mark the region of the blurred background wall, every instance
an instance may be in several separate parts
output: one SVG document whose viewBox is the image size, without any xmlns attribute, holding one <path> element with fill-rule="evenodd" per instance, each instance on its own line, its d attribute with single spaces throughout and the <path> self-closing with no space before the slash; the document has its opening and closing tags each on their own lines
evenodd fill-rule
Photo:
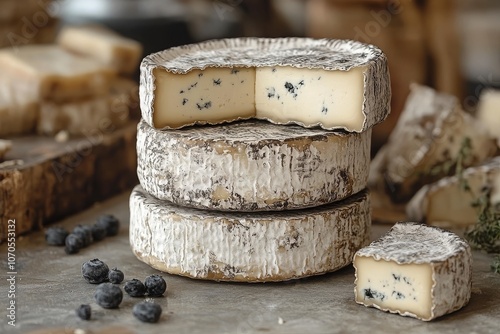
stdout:
<svg viewBox="0 0 500 334">
<path fill-rule="evenodd" d="M 100 22 L 125 35 L 141 41 L 145 46 L 145 54 L 173 46 L 215 38 L 246 36 L 281 37 L 292 36 L 308 36 L 318 38 L 348 38 L 374 44 L 382 48 L 389 57 L 393 91 L 392 113 L 388 120 L 376 128 L 374 134 L 374 147 L 380 146 L 391 131 L 404 104 L 411 82 L 423 83 L 458 96 L 467 111 L 473 112 L 481 90 L 486 87 L 500 87 L 500 1 L 496 0 L 84 0 L 56 0 L 54 7 L 63 23 L 77 23 Z"/>
</svg>

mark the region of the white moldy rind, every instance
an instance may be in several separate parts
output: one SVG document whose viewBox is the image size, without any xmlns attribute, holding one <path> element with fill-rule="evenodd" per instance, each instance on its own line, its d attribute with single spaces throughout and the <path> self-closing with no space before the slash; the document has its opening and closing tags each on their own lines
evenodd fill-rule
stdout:
<svg viewBox="0 0 500 334">
<path fill-rule="evenodd" d="M 406 206 L 406 212 L 409 219 L 426 223 L 430 225 L 439 226 L 445 228 L 459 228 L 474 225 L 478 219 L 478 208 L 473 206 L 473 202 L 481 196 L 483 191 L 491 191 L 490 196 L 490 203 L 491 207 L 500 209 L 500 157 L 496 157 L 479 166 L 471 167 L 463 171 L 463 178 L 470 187 L 470 191 L 466 191 L 460 188 L 461 181 L 457 176 L 447 177 L 440 180 L 432 184 L 424 186 L 420 189 Z"/>
<path fill-rule="evenodd" d="M 226 211 L 258 211 L 283 210 L 312 207 L 340 200 L 358 192 L 366 187 L 370 157 L 370 147 L 371 129 L 361 133 L 342 134 L 320 129 L 305 129 L 295 125 L 279 126 L 260 121 L 241 121 L 233 124 L 204 127 L 192 127 L 179 130 L 158 131 L 141 121 L 138 127 L 137 145 L 139 181 L 146 191 L 157 198 L 170 201 L 183 206 Z"/>
<path fill-rule="evenodd" d="M 454 170 L 456 161 L 465 138 L 470 140 L 471 148 L 470 153 L 463 159 L 462 164 L 466 167 L 477 164 L 494 155 L 496 151 L 496 145 L 483 126 L 475 119 L 461 110 L 458 100 L 453 96 L 438 92 L 431 88 L 415 84 L 411 86 L 411 91 L 397 125 L 389 138 L 388 142 L 374 159 L 370 181 L 370 188 L 380 188 L 379 183 L 383 183 L 388 192 L 395 202 L 406 202 L 424 185 L 434 182 L 447 175 Z M 447 172 L 443 166 L 447 163 L 451 169 Z"/>
<path fill-rule="evenodd" d="M 184 208 L 156 199 L 137 186 L 132 192 L 130 200 L 130 242 L 133 251 L 140 260 L 161 271 L 193 278 L 221 281 L 254 282 L 282 281 L 316 275 L 337 270 L 351 263 L 354 253 L 360 248 L 368 244 L 371 226 L 369 197 L 366 190 L 342 202 L 312 209 L 273 213 L 256 213 L 252 214 L 236 213 L 228 214 L 217 212 Z"/>
<path fill-rule="evenodd" d="M 470 247 L 468 243 L 453 233 L 438 228 L 416 223 L 396 223 L 388 233 L 368 246 L 359 250 L 355 255 L 354 264 L 356 277 L 354 290 L 357 303 L 367 306 L 372 306 L 376 308 L 405 316 L 415 317 L 425 321 L 429 321 L 438 317 L 455 311 L 466 305 L 470 299 L 472 280 L 472 257 Z M 396 309 L 388 309 L 376 304 L 367 304 L 358 296 L 357 289 L 359 270 L 356 266 L 356 259 L 361 258 L 371 258 L 377 261 L 386 261 L 395 263 L 399 265 L 417 265 L 422 264 L 430 266 L 432 278 L 431 297 L 431 308 L 428 317 L 423 317 Z"/>
<path fill-rule="evenodd" d="M 156 127 L 153 120 L 155 91 L 155 80 L 154 69 L 161 69 L 174 74 L 185 74 L 193 70 L 211 68 L 242 68 L 287 67 L 310 69 L 319 69 L 327 71 L 348 71 L 352 69 L 365 67 L 364 75 L 362 112 L 364 116 L 362 127 L 358 129 L 349 129 L 344 126 L 324 127 L 329 129 L 343 129 L 348 131 L 361 132 L 365 131 L 386 118 L 390 111 L 390 101 L 391 95 L 390 82 L 386 56 L 380 49 L 374 46 L 348 40 L 337 40 L 301 38 L 238 38 L 234 39 L 213 40 L 201 43 L 177 47 L 160 52 L 152 54 L 144 58 L 141 64 L 140 93 L 141 109 L 143 117 L 150 126 Z M 308 127 L 319 126 L 323 127 L 321 121 L 314 124 L 303 124 L 292 120 L 288 122 L 278 121 L 266 118 L 268 121 L 281 124 L 293 123 Z M 183 126 L 197 124 L 196 120 Z M 248 118 L 247 114 L 241 118 Z"/>
</svg>

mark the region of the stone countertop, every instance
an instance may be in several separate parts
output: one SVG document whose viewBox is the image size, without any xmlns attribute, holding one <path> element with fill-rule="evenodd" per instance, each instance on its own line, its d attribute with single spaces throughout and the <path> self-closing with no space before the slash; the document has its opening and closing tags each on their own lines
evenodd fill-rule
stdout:
<svg viewBox="0 0 500 334">
<path fill-rule="evenodd" d="M 164 274 L 168 287 L 165 297 L 154 300 L 164 308 L 159 324 L 143 324 L 132 316 L 132 306 L 144 298 L 133 298 L 124 293 L 124 299 L 118 310 L 101 309 L 92 298 L 97 285 L 87 284 L 80 274 L 81 263 L 97 257 L 107 263 L 110 268 L 117 267 L 125 273 L 125 280 L 136 278 L 143 280 L 147 276 L 158 272 L 136 259 L 129 247 L 128 234 L 128 192 L 107 201 L 57 224 L 71 229 L 78 224 L 92 224 L 98 215 L 106 213 L 114 214 L 123 222 L 119 235 L 94 244 L 74 255 L 66 255 L 63 248 L 45 245 L 43 232 L 39 231 L 27 236 L 18 237 L 16 243 L 16 328 L 7 324 L 7 296 L 8 292 L 7 243 L 0 244 L 1 281 L 0 290 L 1 310 L 0 333 L 25 333 L 33 331 L 40 333 L 193 333 L 371 333 L 453 333 L 498 333 L 500 309 L 500 276 L 490 271 L 491 256 L 474 251 L 473 293 L 470 303 L 463 309 L 429 323 L 383 312 L 373 308 L 368 308 L 354 303 L 354 270 L 352 266 L 330 274 L 282 283 L 222 283 L 196 280 Z M 80 320 L 75 314 L 75 309 L 81 304 L 90 304 L 92 308 L 92 320 L 86 321 Z M 373 238 L 386 232 L 391 225 L 373 225 Z"/>
</svg>

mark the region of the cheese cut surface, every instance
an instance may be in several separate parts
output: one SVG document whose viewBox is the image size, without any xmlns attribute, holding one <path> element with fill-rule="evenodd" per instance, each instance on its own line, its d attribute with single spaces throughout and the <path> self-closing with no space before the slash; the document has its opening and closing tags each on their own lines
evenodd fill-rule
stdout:
<svg viewBox="0 0 500 334">
<path fill-rule="evenodd" d="M 277 213 L 255 213 L 251 214 L 237 213 L 226 214 L 217 212 L 184 208 L 156 199 L 137 186 L 132 192 L 130 200 L 130 243 L 133 251 L 140 260 L 161 271 L 193 278 L 222 281 L 253 282 L 281 281 L 321 274 L 337 270 L 351 263 L 354 253 L 369 242 L 371 222 L 368 192 L 364 191 L 339 203 L 306 210 L 299 210 Z"/>
<path fill-rule="evenodd" d="M 386 58 L 380 49 L 373 46 L 346 40 L 318 40 L 301 38 L 266 39 L 261 37 L 218 40 L 172 48 L 145 57 L 141 64 L 141 84 L 140 93 L 142 114 L 147 123 L 158 129 L 178 128 L 195 124 L 215 124 L 253 117 L 279 124 L 293 123 L 308 127 L 319 126 L 326 129 L 342 129 L 352 132 L 361 132 L 384 120 L 390 112 L 390 82 Z"/>
<path fill-rule="evenodd" d="M 477 117 L 479 120 L 485 127 L 488 131 L 490 135 L 497 139 L 498 146 L 500 147 L 500 90 L 487 89 L 482 91 L 480 98 L 477 111 Z"/>
<path fill-rule="evenodd" d="M 119 73 L 130 74 L 134 72 L 138 67 L 142 53 L 142 47 L 140 43 L 136 41 L 122 36 L 103 26 L 95 25 L 90 25 L 86 26 L 67 26 L 63 27 L 58 36 L 57 43 L 67 50 L 91 57 L 107 65 L 116 69 Z"/>
<path fill-rule="evenodd" d="M 133 81 L 126 79 L 117 79 L 111 84 L 111 88 L 109 96 L 95 98 L 76 102 L 60 103 L 56 103 L 45 101 L 40 104 L 40 117 L 37 126 L 37 133 L 42 134 L 53 135 L 63 130 L 73 135 L 86 135 L 91 136 L 96 133 L 102 133 L 113 131 L 127 123 L 129 119 L 130 107 L 133 99 L 132 95 L 137 92 L 137 86 Z"/>
<path fill-rule="evenodd" d="M 405 316 L 409 316 L 428 321 L 457 310 L 466 305 L 470 299 L 472 278 L 472 255 L 468 243 L 452 233 L 438 228 L 414 223 L 396 223 L 386 235 L 357 252 L 353 262 L 355 269 L 355 299 L 356 303 Z"/>
<path fill-rule="evenodd" d="M 57 102 L 89 97 L 106 95 L 109 90 L 110 82 L 115 74 L 108 66 L 101 64 L 95 60 L 72 54 L 55 45 L 25 45 L 12 48 L 0 50 L 0 69 L 3 75 L 25 85 L 27 90 L 41 100 L 51 100 Z"/>
<path fill-rule="evenodd" d="M 457 159 L 464 146 L 464 140 L 468 141 L 470 145 L 468 152 L 463 158 L 462 165 L 467 167 L 481 162 L 494 155 L 496 151 L 496 145 L 482 124 L 461 110 L 457 99 L 450 95 L 438 92 L 428 87 L 416 85 L 412 85 L 411 92 L 397 125 L 389 138 L 388 142 L 380 152 L 381 156 L 374 159 L 377 163 L 373 166 L 370 187 L 378 181 L 383 183 L 394 202 L 406 202 L 424 185 L 434 182 L 454 171 Z"/>
<path fill-rule="evenodd" d="M 146 191 L 157 198 L 167 200 L 183 206 L 229 211 L 258 211 L 283 210 L 312 207 L 344 199 L 366 188 L 369 168 L 371 129 L 362 133 L 340 134 L 320 129 L 306 129 L 295 125 L 279 126 L 260 121 L 250 120 L 226 125 L 218 125 L 206 127 L 193 127 L 176 130 L 163 131 L 155 130 L 142 120 L 139 125 L 137 144 L 139 181 Z"/>
<path fill-rule="evenodd" d="M 470 191 L 465 191 L 460 187 L 461 181 L 457 176 L 447 177 L 442 179 L 435 183 L 423 187 L 412 199 L 406 207 L 407 214 L 410 219 L 418 221 L 424 221 L 428 224 L 445 228 L 460 228 L 473 225 L 478 221 L 479 209 L 472 204 L 483 196 L 485 191 L 490 191 L 489 198 L 491 208 L 498 208 L 497 211 L 500 211 L 500 157 L 496 157 L 478 166 L 467 168 L 463 173 L 463 179 L 470 186 Z"/>
</svg>

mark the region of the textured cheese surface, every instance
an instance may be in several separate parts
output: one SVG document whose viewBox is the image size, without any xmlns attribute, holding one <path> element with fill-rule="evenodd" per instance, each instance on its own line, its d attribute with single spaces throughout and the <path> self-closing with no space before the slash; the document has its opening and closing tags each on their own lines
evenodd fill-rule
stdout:
<svg viewBox="0 0 500 334">
<path fill-rule="evenodd" d="M 38 115 L 39 111 L 38 104 L 34 95 L 22 85 L 19 85 L 16 80 L 9 80 L 4 77 L 0 77 L 0 136 L 7 137 L 31 133 L 35 131 L 36 123 L 38 119 Z"/>
<path fill-rule="evenodd" d="M 472 268 L 472 257 L 469 245 L 455 234 L 438 228 L 415 223 L 397 223 L 386 235 L 357 252 L 354 259 L 354 263 L 356 279 L 355 284 L 355 298 L 358 303 L 401 315 L 414 317 L 427 321 L 460 309 L 467 304 L 471 296 Z"/>
<path fill-rule="evenodd" d="M 374 158 L 377 163 L 370 178 L 383 180 L 394 201 L 403 202 L 407 201 L 424 185 L 438 180 L 449 174 L 442 166 L 455 162 L 463 144 L 464 138 L 468 138 L 472 147 L 469 154 L 461 163 L 467 167 L 479 163 L 492 156 L 496 150 L 495 144 L 483 126 L 476 120 L 461 110 L 458 101 L 455 97 L 442 93 L 437 92 L 431 88 L 412 84 L 411 92 L 397 125 L 384 148 L 379 154 L 384 156 Z"/>
<path fill-rule="evenodd" d="M 141 85 L 140 89 L 141 109 L 146 122 L 156 128 L 173 128 L 200 123 L 219 123 L 249 117 L 246 98 L 242 109 L 237 111 L 225 110 L 226 106 L 237 102 L 241 94 L 255 95 L 253 111 L 250 116 L 264 119 L 279 124 L 295 123 L 306 127 L 319 126 L 328 129 L 344 129 L 348 131 L 361 132 L 384 120 L 390 111 L 390 82 L 386 57 L 379 48 L 354 41 L 298 38 L 266 39 L 262 37 L 218 40 L 173 48 L 147 56 L 141 63 Z M 210 79 L 216 80 L 220 78 L 221 84 L 202 83 L 201 87 L 196 87 L 197 80 L 190 80 L 195 97 L 210 94 L 209 107 L 198 109 L 191 103 L 178 105 L 184 98 L 185 85 L 182 77 L 194 70 L 199 74 L 211 69 Z M 228 83 L 228 71 L 248 68 L 255 72 L 253 93 L 252 85 Z M 226 89 L 243 90 L 232 99 L 218 104 L 211 100 L 224 100 L 223 84 Z M 167 101 L 156 101 L 157 95 L 161 96 L 167 90 L 172 91 L 174 98 Z M 178 79 L 166 81 L 157 80 L 159 72 L 167 72 Z M 307 95 L 319 88 L 319 94 L 312 105 L 306 104 Z M 221 121 L 218 117 L 206 120 L 208 113 L 219 113 L 225 118 Z M 304 98 L 298 98 L 292 90 L 304 92 Z M 283 98 L 276 102 L 278 93 L 284 89 Z M 302 107 L 308 107 L 303 113 L 297 113 Z M 282 111 L 291 110 L 284 116 Z M 323 77 L 318 84 L 318 77 Z"/>
<path fill-rule="evenodd" d="M 253 120 L 207 127 L 195 127 L 164 131 L 155 130 L 143 121 L 139 124 L 137 144 L 139 181 L 146 191 L 158 198 L 168 200 L 183 206 L 234 211 L 258 211 L 295 209 L 316 206 L 340 200 L 358 192 L 366 187 L 369 169 L 371 129 L 362 133 L 340 134 L 320 129 L 305 129 L 299 126 L 272 125 L 267 122 Z"/>
<path fill-rule="evenodd" d="M 120 73 L 129 74 L 134 72 L 138 67 L 139 62 L 142 55 L 142 47 L 140 43 L 131 39 L 122 36 L 103 26 L 92 25 L 86 26 L 67 26 L 63 27 L 58 36 L 57 42 L 64 48 L 70 51 L 74 52 L 94 58 L 109 66 L 113 67 Z"/>
<path fill-rule="evenodd" d="M 55 45 L 26 45 L 0 50 L 0 69 L 5 76 L 16 80 L 23 84 L 41 99 L 45 99 L 57 101 L 66 101 L 79 98 L 104 95 L 108 94 L 110 81 L 114 76 L 114 71 L 107 66 L 100 63 L 95 60 L 72 54 Z"/>
<path fill-rule="evenodd" d="M 370 234 L 370 209 L 368 193 L 365 191 L 339 203 L 306 210 L 298 210 L 279 213 L 256 213 L 250 214 L 236 213 L 226 214 L 218 212 L 183 208 L 155 198 L 145 192 L 141 187 L 137 186 L 132 192 L 130 200 L 130 242 L 133 251 L 139 259 L 159 270 L 193 278 L 226 281 L 252 282 L 280 281 L 327 273 L 341 268 L 351 263 L 354 252 L 368 243 Z"/>
<path fill-rule="evenodd" d="M 118 79 L 111 84 L 109 96 L 101 97 L 75 102 L 57 103 L 45 101 L 40 104 L 40 115 L 37 127 L 37 133 L 42 134 L 53 135 L 63 130 L 73 135 L 86 135 L 90 136 L 96 133 L 103 133 L 111 131 L 125 124 L 129 118 L 130 106 L 132 102 L 132 94 L 137 93 L 137 86 L 133 81 L 126 79 Z"/>
<path fill-rule="evenodd" d="M 478 209 L 471 204 L 482 196 L 483 191 L 490 190 L 490 204 L 492 208 L 500 208 L 500 157 L 496 157 L 479 166 L 471 167 L 463 171 L 463 178 L 468 184 L 470 188 L 470 192 L 463 191 L 460 186 L 461 181 L 457 176 L 447 177 L 440 180 L 435 183 L 425 186 L 418 191 L 406 207 L 407 216 L 412 220 L 425 222 L 430 225 L 439 226 L 445 228 L 465 227 L 475 224 L 478 219 Z"/>
<path fill-rule="evenodd" d="M 6 140 L 4 140 L 0 139 L 0 161 L 2 161 L 4 157 L 4 156 L 11 148 L 12 144 L 10 141 Z"/>
<path fill-rule="evenodd" d="M 500 90 L 487 89 L 482 91 L 479 102 L 477 112 L 477 117 L 479 120 L 487 129 L 490 135 L 496 138 L 500 148 Z"/>
</svg>

